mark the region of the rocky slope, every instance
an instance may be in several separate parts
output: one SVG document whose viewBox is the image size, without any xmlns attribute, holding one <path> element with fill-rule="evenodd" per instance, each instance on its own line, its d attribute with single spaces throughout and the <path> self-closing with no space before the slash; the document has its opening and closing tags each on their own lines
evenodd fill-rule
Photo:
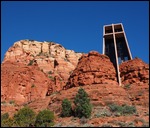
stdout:
<svg viewBox="0 0 150 128">
<path fill-rule="evenodd" d="M 126 92 L 123 88 L 119 88 L 118 85 L 113 84 L 112 83 L 111 88 L 109 84 L 91 84 L 93 85 L 88 85 L 82 86 L 82 87 L 88 94 L 91 100 L 92 105 L 95 106 L 107 106 L 108 104 L 112 104 L 114 103 L 120 105 L 126 104 L 130 105 L 132 104 Z M 78 91 L 78 90 L 80 87 L 74 87 L 69 89 L 60 91 L 57 95 L 51 95 L 50 98 L 52 100 L 50 100 L 48 108 L 51 110 L 53 110 L 56 114 L 60 114 L 61 110 L 61 104 L 63 99 L 67 98 L 73 102 L 73 100 Z"/>
<path fill-rule="evenodd" d="M 15 101 L 16 104 L 21 104 L 34 101 L 34 100 L 39 99 L 43 99 L 45 98 L 47 93 L 48 93 L 48 90 L 52 92 L 52 87 L 53 83 L 51 79 L 49 79 L 45 73 L 41 72 L 41 71 L 37 65 L 29 66 L 27 66 L 21 63 L 18 66 L 18 63 L 14 63 L 7 61 L 1 65 L 2 70 L 1 71 L 1 100 L 6 102 Z"/>
<path fill-rule="evenodd" d="M 72 124 L 76 126 L 80 126 L 80 122 L 83 120 L 77 119 L 72 118 L 74 117 L 66 118 L 62 118 L 59 116 L 61 111 L 61 103 L 64 98 L 68 98 L 72 102 L 72 106 L 74 107 L 73 100 L 77 92 L 80 87 L 84 88 L 88 94 L 91 100 L 93 106 L 92 117 L 89 119 L 87 121 L 90 126 L 101 126 L 107 123 L 111 124 L 113 126 L 121 126 L 121 122 L 132 123 L 129 121 L 134 121 L 134 126 L 141 126 L 144 124 L 140 122 L 140 119 L 145 120 L 147 123 L 149 118 L 148 112 L 149 106 L 149 65 L 144 63 L 141 59 L 136 58 L 125 62 L 120 65 L 120 69 L 122 84 L 122 86 L 118 86 L 115 69 L 108 56 L 102 55 L 95 51 L 92 51 L 87 54 L 76 53 L 72 50 L 67 50 L 59 44 L 52 42 L 39 42 L 31 40 L 22 40 L 17 42 L 6 52 L 4 60 L 1 65 L 1 113 L 8 112 L 11 116 L 17 111 L 25 105 L 27 105 L 33 109 L 37 112 L 46 108 L 51 110 L 55 112 L 56 118 L 56 125 L 64 126 L 68 126 Z M 113 115 L 108 108 L 108 104 L 112 104 L 114 103 L 120 105 L 124 104 L 137 106 L 137 113 L 128 117 L 122 116 Z M 103 111 L 109 115 L 108 117 L 103 117 L 99 116 L 99 112 L 103 112 Z M 120 121 L 119 123 L 115 121 Z"/>
<path fill-rule="evenodd" d="M 5 55 L 5 57 L 3 63 L 4 63 L 8 60 L 13 63 L 18 63 L 18 64 L 22 63 L 26 65 L 28 65 L 30 62 L 35 61 L 40 69 L 47 74 L 48 74 L 51 79 L 54 79 L 55 86 L 53 88 L 54 90 L 52 91 L 57 91 L 61 90 L 66 83 L 69 77 L 71 72 L 73 71 L 76 66 L 78 62 L 78 60 L 81 56 L 83 54 L 79 53 L 76 53 L 72 50 L 68 50 L 59 44 L 52 42 L 40 42 L 32 40 L 20 40 L 22 41 L 15 42 L 13 46 L 9 48 Z"/>
<path fill-rule="evenodd" d="M 122 84 L 123 84 L 126 91 L 129 95 L 129 97 L 133 104 L 136 105 L 149 106 L 149 65 L 145 63 L 140 59 L 138 58 L 134 58 L 136 59 L 130 60 L 125 62 L 120 65 L 120 69 Z"/>
</svg>

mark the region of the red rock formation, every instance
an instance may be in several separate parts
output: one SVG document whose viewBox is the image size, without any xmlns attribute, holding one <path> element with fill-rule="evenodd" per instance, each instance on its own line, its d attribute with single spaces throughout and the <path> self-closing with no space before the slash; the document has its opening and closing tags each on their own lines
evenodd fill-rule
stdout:
<svg viewBox="0 0 150 128">
<path fill-rule="evenodd" d="M 65 89 L 72 87 L 83 86 L 83 85 L 100 84 L 107 84 L 105 83 L 112 84 L 117 84 L 116 77 L 116 72 L 114 67 L 110 60 L 106 55 L 102 55 L 95 51 L 91 51 L 88 55 L 83 55 L 79 60 L 78 64 L 76 68 L 70 76 L 70 77 L 66 86 L 65 85 Z"/>
<path fill-rule="evenodd" d="M 120 65 L 120 72 L 122 84 L 124 85 L 124 87 L 129 95 L 130 100 L 131 100 L 133 105 L 148 106 L 149 106 L 149 65 L 145 63 L 140 59 L 138 58 L 134 58 L 136 59 L 130 60 L 125 62 Z"/>
<path fill-rule="evenodd" d="M 37 65 L 29 66 L 27 66 L 21 63 L 14 63 L 7 61 L 5 61 L 1 66 L 1 100 L 6 102 L 15 101 L 16 104 L 20 104 L 33 101 L 34 100 L 39 99 L 43 99 L 47 96 L 46 95 L 48 88 L 50 89 L 52 94 L 52 84 L 51 80 L 47 77 L 45 73 L 41 72 Z"/>
<path fill-rule="evenodd" d="M 28 65 L 30 61 L 35 60 L 37 63 L 39 68 L 44 72 L 50 76 L 57 85 L 55 84 L 53 86 L 54 91 L 60 91 L 66 83 L 70 75 L 70 72 L 74 70 L 78 62 L 78 60 L 81 56 L 83 54 L 79 53 L 76 53 L 72 50 L 67 50 L 62 46 L 59 44 L 52 42 L 40 42 L 32 40 L 20 40 L 20 41 L 13 43 L 15 44 L 11 47 L 9 49 L 6 53 L 5 56 L 3 63 L 8 60 L 9 61 L 13 63 L 22 63 Z"/>
<path fill-rule="evenodd" d="M 145 83 L 149 83 L 149 65 L 145 63 L 140 59 L 138 58 L 134 58 L 136 59 L 130 60 L 125 62 L 120 65 L 120 74 L 122 83 L 125 84 L 140 83 L 140 82 Z"/>
<path fill-rule="evenodd" d="M 81 53 L 76 53 L 70 50 L 67 50 L 59 44 L 53 43 L 22 40 L 22 41 L 17 42 L 9 49 L 1 66 L 1 109 L 2 113 L 8 112 L 11 116 L 17 111 L 25 105 L 27 105 L 33 109 L 37 112 L 44 109 L 48 108 L 56 114 L 60 114 L 61 110 L 61 104 L 63 99 L 67 98 L 73 103 L 74 98 L 80 86 L 87 92 L 91 100 L 92 105 L 95 107 L 108 107 L 108 105 L 113 103 L 121 105 L 124 104 L 131 105 L 136 105 L 136 108 L 138 108 L 139 116 L 142 112 L 142 116 L 146 115 L 147 110 L 149 106 L 149 66 L 139 59 L 136 59 L 124 62 L 120 66 L 121 79 L 124 86 L 119 86 L 117 82 L 116 73 L 115 69 L 109 58 L 105 55 L 102 55 L 97 52 L 92 51 L 88 54 L 84 54 L 80 59 Z M 114 117 L 104 117 L 105 119 L 101 118 L 94 118 L 90 120 L 92 124 L 101 124 L 108 121 L 114 121 Z M 129 117 L 115 117 L 117 121 L 118 120 L 130 121 L 131 116 Z M 27 65 L 31 62 L 33 62 L 30 67 Z M 10 101 L 14 101 L 15 105 L 11 104 Z M 147 115 L 145 119 L 149 118 Z M 63 87 L 66 90 L 62 90 Z M 134 114 L 134 119 L 136 116 Z"/>
<path fill-rule="evenodd" d="M 52 42 L 40 42 L 28 40 L 20 40 L 22 41 L 15 42 L 13 46 L 9 48 L 10 49 L 6 52 L 4 60 L 1 65 L 2 70 L 1 71 L 1 98 L 2 112 L 9 112 L 10 116 L 11 115 L 22 106 L 17 107 L 17 108 L 13 106 L 14 105 L 9 103 L 11 102 L 15 102 L 15 106 L 17 105 L 26 104 L 37 100 L 41 101 L 41 104 L 46 100 L 47 103 L 47 96 L 51 95 L 52 92 L 58 91 L 62 90 L 63 87 L 66 83 L 71 71 L 75 69 L 77 62 L 78 64 L 78 60 L 82 54 L 80 53 L 76 53 L 72 50 L 67 50 L 62 46 L 59 44 Z M 47 104 L 42 107 L 35 103 L 37 107 L 39 110 L 44 107 L 47 107 Z M 31 64 L 31 66 L 27 65 Z M 8 109 L 10 108 L 11 110 Z"/>
</svg>

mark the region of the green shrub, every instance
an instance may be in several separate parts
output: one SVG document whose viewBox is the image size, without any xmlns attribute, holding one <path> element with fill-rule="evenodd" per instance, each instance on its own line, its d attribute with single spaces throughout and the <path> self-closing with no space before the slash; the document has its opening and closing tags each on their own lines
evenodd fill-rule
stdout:
<svg viewBox="0 0 150 128">
<path fill-rule="evenodd" d="M 94 116 L 97 117 L 110 117 L 111 116 L 111 112 L 110 111 L 106 109 L 102 109 L 102 110 L 96 112 Z"/>
<path fill-rule="evenodd" d="M 120 111 L 121 107 L 115 104 L 110 104 L 109 107 L 112 112 Z"/>
<path fill-rule="evenodd" d="M 35 60 L 30 60 L 30 63 L 29 61 L 28 66 L 32 65 L 34 61 Z"/>
<path fill-rule="evenodd" d="M 49 71 L 48 74 L 53 74 L 53 72 L 51 71 Z"/>
<path fill-rule="evenodd" d="M 83 117 L 88 118 L 91 116 L 92 108 L 91 104 L 90 103 L 90 99 L 88 98 L 88 94 L 84 91 L 85 90 L 81 88 L 77 91 L 79 92 L 77 93 L 75 98 L 74 103 L 76 107 L 75 106 L 74 112 L 75 116 L 79 117 L 79 118 Z"/>
<path fill-rule="evenodd" d="M 121 127 L 126 127 L 127 124 L 124 122 L 118 122 L 118 125 Z"/>
<path fill-rule="evenodd" d="M 13 119 L 9 118 L 8 119 L 2 120 L 1 123 L 1 127 L 9 127 L 16 126 Z"/>
<path fill-rule="evenodd" d="M 36 115 L 34 111 L 28 107 L 25 107 L 21 109 L 17 112 L 18 113 L 14 115 L 14 119 L 18 125 L 22 127 L 26 127 L 33 126 L 35 122 L 35 119 Z"/>
<path fill-rule="evenodd" d="M 128 84 L 124 85 L 125 90 L 126 89 L 129 89 L 131 86 L 131 84 Z"/>
<path fill-rule="evenodd" d="M 115 104 L 110 104 L 112 105 L 109 105 L 111 111 L 114 112 L 115 112 L 122 115 L 127 115 L 136 113 L 136 109 L 135 106 L 131 106 L 125 105 L 119 106 Z"/>
<path fill-rule="evenodd" d="M 127 122 L 127 127 L 135 127 L 134 122 L 129 122 L 128 124 Z"/>
<path fill-rule="evenodd" d="M 128 123 L 124 122 L 118 121 L 116 122 L 119 127 L 135 127 L 134 122 L 126 122 Z"/>
<path fill-rule="evenodd" d="M 54 77 L 52 76 L 48 76 L 50 79 L 54 81 Z"/>
<path fill-rule="evenodd" d="M 13 100 L 9 101 L 10 104 L 14 104 L 15 102 L 16 101 Z"/>
<path fill-rule="evenodd" d="M 113 120 L 113 124 L 117 125 L 117 127 L 135 127 L 134 122 L 127 122 L 119 121 L 115 120 L 114 122 Z"/>
<path fill-rule="evenodd" d="M 1 121 L 5 120 L 9 118 L 9 114 L 7 113 L 3 113 L 5 114 L 1 114 Z"/>
<path fill-rule="evenodd" d="M 122 114 L 126 115 L 127 114 L 132 114 L 136 113 L 136 109 L 135 106 L 131 106 L 126 105 L 122 106 Z"/>
<path fill-rule="evenodd" d="M 1 101 L 1 104 L 6 104 L 6 101 Z"/>
<path fill-rule="evenodd" d="M 45 127 L 48 127 L 54 125 L 54 121 L 53 123 L 54 117 L 54 113 L 49 110 L 43 110 L 39 112 L 36 118 L 35 126 L 38 127 L 43 127 L 41 126 Z"/>
<path fill-rule="evenodd" d="M 62 102 L 62 111 L 61 116 L 64 117 L 68 117 L 72 115 L 72 112 L 71 103 L 68 99 L 64 99 Z"/>
<path fill-rule="evenodd" d="M 10 127 L 15 126 L 15 123 L 13 119 L 9 118 L 9 114 L 7 113 L 3 113 L 5 114 L 1 114 L 1 127 Z"/>
</svg>

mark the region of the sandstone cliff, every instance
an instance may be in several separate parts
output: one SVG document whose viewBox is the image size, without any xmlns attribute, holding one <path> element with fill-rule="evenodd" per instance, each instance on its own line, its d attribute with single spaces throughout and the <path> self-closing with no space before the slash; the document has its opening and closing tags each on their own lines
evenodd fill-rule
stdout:
<svg viewBox="0 0 150 128">
<path fill-rule="evenodd" d="M 145 63 L 140 59 L 139 58 L 135 58 L 135 59 L 127 61 L 121 64 L 119 68 L 120 68 L 120 72 L 121 80 L 123 84 L 141 83 L 149 83 L 149 65 Z"/>
<path fill-rule="evenodd" d="M 14 63 L 7 61 L 1 65 L 2 70 L 1 71 L 1 100 L 7 102 L 14 101 L 16 105 L 17 104 L 21 104 L 31 102 L 38 99 L 43 99 L 45 98 L 48 91 L 50 92 L 51 91 L 52 93 L 52 88 L 53 82 L 49 79 L 45 73 L 41 72 L 41 71 L 37 65 L 29 66 L 27 66 L 23 64 Z"/>
<path fill-rule="evenodd" d="M 53 87 L 53 91 L 60 91 L 66 83 L 70 75 L 70 74 L 75 68 L 78 62 L 78 59 L 81 57 L 82 53 L 77 53 L 72 50 L 68 50 L 59 44 L 52 42 L 41 42 L 30 40 L 20 40 L 22 41 L 15 42 L 13 46 L 9 48 L 5 55 L 5 57 L 3 63 L 4 63 L 9 60 L 9 62 L 21 64 L 22 63 L 26 65 L 33 61 L 32 60 L 36 62 L 39 68 L 44 72 L 49 75 L 50 78 L 53 79 L 53 80 L 55 84 Z"/>
</svg>

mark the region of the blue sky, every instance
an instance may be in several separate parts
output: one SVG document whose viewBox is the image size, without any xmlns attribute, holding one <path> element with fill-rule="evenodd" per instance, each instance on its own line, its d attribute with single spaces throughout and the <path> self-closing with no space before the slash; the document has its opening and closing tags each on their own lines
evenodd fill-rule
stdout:
<svg viewBox="0 0 150 128">
<path fill-rule="evenodd" d="M 129 45 L 133 58 L 137 57 L 141 58 L 144 62 L 149 63 L 149 1 L 137 1 L 133 2 L 127 1 L 114 1 L 110 2 L 94 1 L 47 1 L 44 2 L 40 1 L 31 1 L 33 2 L 21 1 L 6 2 L 2 1 L 1 4 L 1 52 L 1 63 L 7 50 L 17 41 L 24 39 L 30 39 L 40 41 L 53 41 L 62 45 L 67 49 L 73 50 L 76 52 L 80 52 L 87 53 L 92 50 L 99 51 L 97 52 L 102 53 L 103 31 L 103 26 L 108 24 L 117 23 L 123 23 L 124 28 Z"/>
</svg>

